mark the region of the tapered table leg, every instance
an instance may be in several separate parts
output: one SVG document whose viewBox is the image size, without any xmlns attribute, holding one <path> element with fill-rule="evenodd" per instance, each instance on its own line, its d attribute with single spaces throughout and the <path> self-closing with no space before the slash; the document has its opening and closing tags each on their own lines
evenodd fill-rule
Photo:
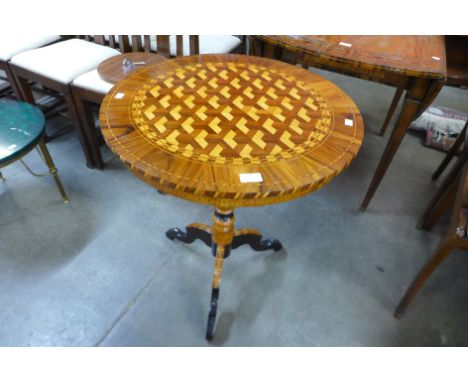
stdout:
<svg viewBox="0 0 468 382">
<path fill-rule="evenodd" d="M 396 90 L 389 109 L 380 132 L 379 135 L 382 136 L 384 135 L 389 124 L 392 118 L 396 108 L 398 104 L 405 89 L 406 82 L 399 85 Z"/>
<path fill-rule="evenodd" d="M 413 84 L 405 96 L 404 104 L 398 122 L 393 130 L 383 154 L 381 158 L 360 208 L 361 211 L 366 210 L 379 185 L 399 147 L 404 137 L 411 122 L 415 119 L 423 104 L 427 91 L 430 86 L 430 81 L 422 78 L 413 79 Z"/>
</svg>

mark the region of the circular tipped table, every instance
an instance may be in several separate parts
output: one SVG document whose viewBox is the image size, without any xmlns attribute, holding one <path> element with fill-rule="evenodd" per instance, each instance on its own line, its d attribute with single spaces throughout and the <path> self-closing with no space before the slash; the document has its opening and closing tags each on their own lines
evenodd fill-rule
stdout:
<svg viewBox="0 0 468 382">
<path fill-rule="evenodd" d="M 45 123 L 45 118 L 42 112 L 36 107 L 27 103 L 9 100 L 0 100 L 0 168 L 5 166 L 20 159 L 36 147 L 39 148 L 43 158 L 53 176 L 60 193 L 67 204 L 68 198 L 63 187 L 52 159 L 44 141 Z M 0 180 L 4 179 L 0 172 Z"/>
<path fill-rule="evenodd" d="M 232 249 L 248 243 L 254 250 L 281 249 L 281 243 L 275 239 L 262 240 L 261 232 L 251 229 L 234 230 L 234 209 L 238 207 L 257 206 L 287 201 L 305 195 L 322 187 L 345 169 L 357 154 L 363 139 L 363 122 L 358 109 L 350 97 L 332 83 L 317 75 L 295 66 L 264 58 L 236 55 L 203 55 L 177 58 L 144 68 L 117 83 L 103 101 L 100 111 L 101 130 L 108 145 L 136 176 L 163 192 L 192 201 L 210 204 L 215 207 L 212 227 L 196 223 L 187 226 L 185 232 L 177 228 L 167 231 L 168 238 L 190 243 L 198 238 L 212 248 L 215 263 L 211 302 L 206 336 L 209 340 L 213 337 L 223 260 L 229 256 Z"/>
</svg>

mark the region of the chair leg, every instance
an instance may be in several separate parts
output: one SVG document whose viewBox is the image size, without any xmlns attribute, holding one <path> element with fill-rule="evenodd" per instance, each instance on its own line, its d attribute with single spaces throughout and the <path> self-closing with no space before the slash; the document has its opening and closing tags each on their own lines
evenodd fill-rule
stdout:
<svg viewBox="0 0 468 382">
<path fill-rule="evenodd" d="M 20 100 L 21 98 L 21 92 L 19 88 L 15 78 L 11 69 L 9 65 L 7 65 L 4 69 L 9 83 L 17 100 Z"/>
<path fill-rule="evenodd" d="M 57 170 L 50 154 L 47 148 L 43 139 L 42 138 L 38 145 L 41 152 L 48 167 L 49 167 L 49 171 L 53 176 L 58 189 L 60 193 L 63 198 L 65 203 L 68 203 L 69 201 L 68 197 L 65 191 L 57 172 Z"/>
<path fill-rule="evenodd" d="M 78 116 L 82 131 L 84 132 L 89 143 L 94 162 L 95 167 L 101 170 L 104 168 L 104 164 L 101 153 L 99 141 L 96 128 L 94 121 L 93 114 L 89 102 L 83 99 L 80 94 L 79 91 L 75 91 L 71 86 L 73 99 L 76 109 L 76 113 Z"/>
<path fill-rule="evenodd" d="M 20 98 L 23 101 L 34 105 L 36 104 L 31 87 L 29 85 L 29 81 L 24 78 L 17 76 L 15 76 Z"/>
<path fill-rule="evenodd" d="M 95 167 L 95 163 L 93 158 L 92 151 L 90 148 L 90 144 L 87 138 L 87 136 L 80 122 L 78 113 L 75 106 L 73 97 L 70 90 L 65 92 L 64 93 L 64 97 L 68 108 L 72 118 L 75 129 L 78 135 L 81 146 L 86 159 L 87 166 L 91 169 Z"/>
<path fill-rule="evenodd" d="M 392 118 L 396 108 L 398 104 L 405 89 L 405 88 L 404 84 L 399 86 L 396 90 L 389 109 L 385 118 L 383 125 L 379 134 L 382 137 L 385 133 Z"/>
<path fill-rule="evenodd" d="M 457 189 L 458 182 L 454 181 L 446 187 L 445 190 L 438 190 L 436 194 L 428 205 L 417 226 L 417 228 L 426 230 L 430 230 L 436 222 L 449 207 L 453 204 L 455 197 Z"/>
<path fill-rule="evenodd" d="M 456 188 L 457 179 L 459 178 L 461 170 L 467 159 L 468 155 L 468 147 L 459 157 L 447 175 L 431 200 L 428 205 L 425 211 L 420 220 L 418 227 L 425 229 L 430 226 L 429 219 L 432 214 L 434 209 L 437 205 L 445 193 L 450 189 L 451 193 L 455 192 Z"/>
<path fill-rule="evenodd" d="M 465 137 L 468 125 L 468 120 L 467 122 L 448 153 L 432 176 L 433 181 L 434 180 L 438 179 L 441 174 L 445 169 L 459 149 L 462 143 L 465 139 Z"/>
<path fill-rule="evenodd" d="M 0 180 L 3 182 L 5 179 L 1 171 L 0 172 Z"/>
<path fill-rule="evenodd" d="M 95 166 L 92 153 L 89 147 L 89 143 L 86 136 L 83 131 L 80 124 L 69 85 L 58 84 L 57 87 L 52 87 L 53 90 L 63 94 L 67 106 L 80 142 L 82 149 L 86 159 L 87 166 L 90 168 L 94 168 Z M 21 93 L 21 97 L 23 101 L 33 104 L 36 104 L 31 88 L 27 79 L 15 72 L 13 67 L 12 73 L 13 72 L 16 82 Z"/>
<path fill-rule="evenodd" d="M 104 168 L 104 163 L 102 158 L 97 128 L 95 125 L 93 114 L 89 103 L 85 101 L 84 104 L 84 115 L 83 115 L 85 122 L 84 128 L 88 134 L 88 137 L 90 144 L 96 168 L 103 170 Z"/>
<path fill-rule="evenodd" d="M 443 239 L 434 252 L 432 258 L 425 264 L 416 277 L 395 310 L 394 317 L 398 319 L 403 315 L 410 303 L 426 281 L 433 272 L 442 262 L 446 258 L 447 258 L 456 246 L 453 242 L 454 238 L 447 237 Z"/>
</svg>

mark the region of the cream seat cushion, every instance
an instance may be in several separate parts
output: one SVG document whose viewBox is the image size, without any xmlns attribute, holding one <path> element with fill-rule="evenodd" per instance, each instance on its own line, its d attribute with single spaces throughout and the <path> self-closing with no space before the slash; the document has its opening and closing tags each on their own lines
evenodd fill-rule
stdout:
<svg viewBox="0 0 468 382">
<path fill-rule="evenodd" d="M 49 44 L 60 39 L 60 35 L 34 35 L 36 34 L 23 35 L 14 33 L 8 34 L 0 34 L 0 60 L 7 61 L 11 59 L 15 55 L 22 52 L 29 50 L 38 48 L 47 44 Z"/>
<path fill-rule="evenodd" d="M 14 56 L 10 61 L 15 65 L 43 76 L 47 77 L 64 84 L 70 83 L 74 78 L 95 68 L 103 61 L 113 56 L 120 54 L 117 50 L 80 39 L 71 39 L 41 48 L 27 51 Z"/>
<path fill-rule="evenodd" d="M 75 86 L 96 92 L 102 94 L 107 94 L 114 85 L 101 79 L 96 69 L 95 69 L 79 76 L 73 80 L 72 84 Z"/>
</svg>

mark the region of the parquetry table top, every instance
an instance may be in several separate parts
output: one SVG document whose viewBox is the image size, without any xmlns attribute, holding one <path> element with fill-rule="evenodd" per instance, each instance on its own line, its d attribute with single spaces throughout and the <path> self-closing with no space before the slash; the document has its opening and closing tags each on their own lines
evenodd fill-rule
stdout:
<svg viewBox="0 0 468 382">
<path fill-rule="evenodd" d="M 136 175 L 160 190 L 189 200 L 211 204 L 221 207 L 255 206 L 289 200 L 320 188 L 345 169 L 356 155 L 363 140 L 363 123 L 358 109 L 350 97 L 332 83 L 319 76 L 300 68 L 280 62 L 263 58 L 237 55 L 202 55 L 176 58 L 141 69 L 117 83 L 102 103 L 100 113 L 101 128 L 107 144 Z"/>
</svg>

